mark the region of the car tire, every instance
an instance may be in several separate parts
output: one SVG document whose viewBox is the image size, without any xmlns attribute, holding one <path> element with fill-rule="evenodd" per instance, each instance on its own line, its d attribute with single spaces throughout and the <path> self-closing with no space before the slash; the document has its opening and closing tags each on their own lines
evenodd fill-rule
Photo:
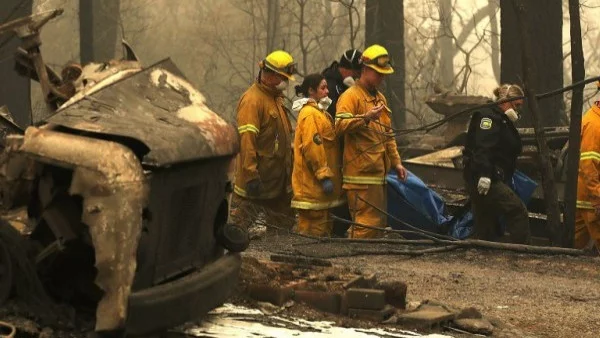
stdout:
<svg viewBox="0 0 600 338">
<path fill-rule="evenodd" d="M 249 235 L 247 231 L 241 227 L 231 224 L 227 223 L 218 229 L 216 235 L 217 242 L 226 249 L 231 252 L 235 252 L 236 253 L 241 252 L 247 249 L 249 245 L 250 241 Z"/>
</svg>

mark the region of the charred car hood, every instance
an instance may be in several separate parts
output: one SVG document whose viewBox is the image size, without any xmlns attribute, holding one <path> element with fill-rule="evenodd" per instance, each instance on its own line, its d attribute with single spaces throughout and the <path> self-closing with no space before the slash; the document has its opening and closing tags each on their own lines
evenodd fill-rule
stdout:
<svg viewBox="0 0 600 338">
<path fill-rule="evenodd" d="M 136 139 L 146 145 L 149 150 L 142 158 L 142 163 L 150 166 L 163 167 L 178 163 L 214 157 L 233 155 L 238 151 L 239 137 L 236 129 L 207 107 L 203 95 L 190 84 L 169 58 L 141 71 L 116 74 L 116 81 L 110 81 L 103 87 L 81 93 L 76 94 L 74 98 L 60 107 L 56 114 L 47 119 L 46 122 L 78 131 Z"/>
</svg>

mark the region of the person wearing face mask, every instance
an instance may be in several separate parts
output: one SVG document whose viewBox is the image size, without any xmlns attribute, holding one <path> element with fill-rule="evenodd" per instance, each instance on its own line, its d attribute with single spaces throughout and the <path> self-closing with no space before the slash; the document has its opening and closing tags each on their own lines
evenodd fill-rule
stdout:
<svg viewBox="0 0 600 338">
<path fill-rule="evenodd" d="M 361 68 L 360 59 L 362 55 L 361 51 L 354 49 L 349 49 L 342 54 L 339 61 L 335 61 L 327 68 L 322 72 L 327 82 L 330 97 L 332 102 L 327 111 L 334 117 L 338 99 L 341 94 L 355 83 L 355 79 L 359 78 Z M 350 226 L 346 223 L 337 220 L 333 222 L 333 235 L 339 237 L 345 237 L 347 231 Z M 337 207 L 332 211 L 335 216 L 344 219 L 349 220 L 351 216 L 346 203 Z M 343 138 L 339 139 L 340 149 L 342 153 L 343 145 Z"/>
<path fill-rule="evenodd" d="M 331 235 L 333 224 L 330 215 L 330 209 L 345 203 L 341 197 L 341 161 L 338 142 L 335 133 L 333 118 L 326 112 L 331 103 L 327 83 L 322 74 L 310 74 L 305 77 L 303 83 L 295 87 L 296 95 L 304 97 L 295 101 L 292 108 L 298 115 L 297 126 L 295 131 L 294 148 L 294 163 L 292 175 L 292 183 L 294 195 L 290 206 L 298 210 L 298 233 L 322 237 Z"/>
<path fill-rule="evenodd" d="M 343 163 L 343 188 L 346 192 L 350 213 L 354 222 L 372 227 L 368 228 L 351 226 L 348 237 L 359 238 L 370 238 L 379 237 L 384 233 L 372 228 L 384 228 L 386 224 L 386 215 L 379 210 L 386 210 L 385 177 L 390 170 L 395 170 L 399 179 L 405 180 L 407 173 L 401 162 L 391 124 L 391 112 L 387 106 L 386 97 L 377 89 L 381 84 L 385 75 L 393 73 L 387 49 L 379 45 L 372 45 L 363 52 L 361 60 L 362 64 L 361 74 L 357 82 L 340 96 L 336 109 L 336 134 L 344 136 Z"/>
<path fill-rule="evenodd" d="M 291 195 L 291 176 L 292 160 L 291 137 L 292 129 L 284 103 L 283 91 L 287 88 L 290 80 L 294 82 L 295 64 L 291 55 L 284 51 L 278 50 L 271 53 L 259 63 L 260 70 L 256 81 L 242 94 L 237 107 L 237 120 L 240 139 L 240 151 L 236 163 L 233 203 L 238 207 L 232 210 L 231 215 L 234 224 L 238 224 L 247 228 L 253 221 L 255 216 L 252 211 L 256 205 L 265 208 L 265 215 L 270 218 L 269 210 L 275 214 L 294 215 L 290 207 Z M 271 218 L 268 222 L 273 223 Z"/>
<path fill-rule="evenodd" d="M 511 240 L 515 243 L 526 244 L 530 243 L 530 229 L 527 208 L 518 196 L 509 186 L 516 168 L 517 157 L 522 153 L 522 144 L 520 136 L 515 126 L 520 117 L 520 110 L 523 104 L 524 91 L 516 84 L 504 84 L 494 90 L 496 101 L 520 97 L 521 99 L 501 103 L 488 109 L 484 109 L 474 112 L 470 121 L 465 148 L 463 152 L 464 177 L 474 219 L 474 228 L 473 237 L 485 240 L 493 240 L 499 235 L 498 230 L 499 217 L 504 216 Z"/>
<path fill-rule="evenodd" d="M 362 55 L 361 51 L 354 49 L 350 49 L 343 53 L 339 61 L 335 61 L 327 68 L 322 72 L 328 84 L 329 96 L 332 101 L 332 103 L 327 110 L 333 118 L 335 115 L 335 110 L 339 97 L 345 90 L 354 85 L 355 81 L 360 75 L 360 71 L 361 67 L 360 63 L 360 59 Z"/>
</svg>

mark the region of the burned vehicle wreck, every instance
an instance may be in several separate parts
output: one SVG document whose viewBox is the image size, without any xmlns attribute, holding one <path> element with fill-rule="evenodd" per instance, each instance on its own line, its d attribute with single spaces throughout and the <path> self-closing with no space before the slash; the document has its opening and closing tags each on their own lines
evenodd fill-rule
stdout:
<svg viewBox="0 0 600 338">
<path fill-rule="evenodd" d="M 17 53 L 17 70 L 39 82 L 47 104 L 54 112 L 26 129 L 16 125 L 7 114 L 1 118 L 6 134 L 0 164 L 0 185 L 4 209 L 26 206 L 29 223 L 27 231 L 20 233 L 20 245 L 27 245 L 27 259 L 51 299 L 64 302 L 80 302 L 84 299 L 95 306 L 95 332 L 125 332 L 129 335 L 139 335 L 166 329 L 200 317 L 225 301 L 236 284 L 241 262 L 239 253 L 248 246 L 248 236 L 244 231 L 228 222 L 233 162 L 239 146 L 237 130 L 205 105 L 203 95 L 195 89 L 169 59 L 145 68 L 134 58 L 81 66 L 70 64 L 58 75 L 45 65 L 40 52 L 39 32 L 43 25 L 63 12 L 57 10 L 23 18 L 0 25 L 0 33 L 15 33 L 22 41 Z M 1 222 L 0 264 L 12 268 L 0 276 L 0 304 L 14 291 L 18 270 L 11 240 L 17 231 L 7 222 Z"/>
</svg>

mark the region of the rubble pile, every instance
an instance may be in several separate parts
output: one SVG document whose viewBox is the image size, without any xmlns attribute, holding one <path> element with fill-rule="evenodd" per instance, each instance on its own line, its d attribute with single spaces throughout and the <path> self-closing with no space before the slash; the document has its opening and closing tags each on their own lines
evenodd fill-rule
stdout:
<svg viewBox="0 0 600 338">
<path fill-rule="evenodd" d="M 87 337 L 86 332 L 93 328 L 93 317 L 88 314 L 76 314 L 74 309 L 63 308 L 64 311 L 70 310 L 73 321 L 69 322 L 51 323 L 37 316 L 30 306 L 21 302 L 14 301 L 10 301 L 0 306 L 0 337 L 19 338 L 82 338 Z"/>
<path fill-rule="evenodd" d="M 360 270 L 333 266 L 330 261 L 317 259 L 283 255 L 272 255 L 268 261 L 245 257 L 242 267 L 238 292 L 256 303 L 254 304 L 263 311 L 272 314 L 287 310 L 293 311 L 294 307 L 301 304 L 322 313 L 363 321 L 426 331 L 434 331 L 448 329 L 486 335 L 491 335 L 495 326 L 475 308 L 457 309 L 431 301 L 407 302 L 407 286 L 404 282 L 396 280 L 379 280 L 376 274 L 364 275 Z"/>
</svg>

